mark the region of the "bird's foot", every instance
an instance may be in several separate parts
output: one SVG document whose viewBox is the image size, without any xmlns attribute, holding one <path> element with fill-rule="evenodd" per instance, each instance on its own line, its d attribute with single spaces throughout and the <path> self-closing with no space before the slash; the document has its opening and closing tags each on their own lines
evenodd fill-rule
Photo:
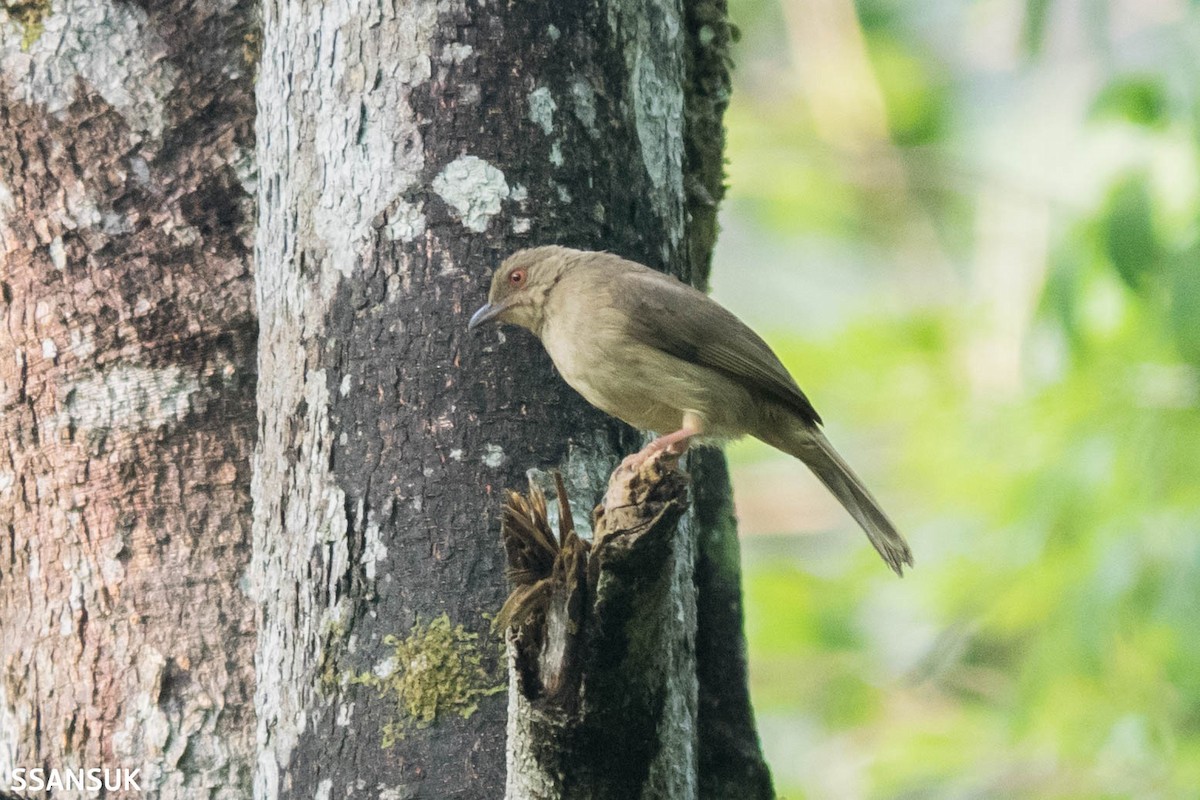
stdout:
<svg viewBox="0 0 1200 800">
<path fill-rule="evenodd" d="M 645 461 L 649 458 L 650 454 L 646 448 L 624 457 L 617 470 L 625 470 L 637 472 Z"/>
<path fill-rule="evenodd" d="M 692 437 L 696 435 L 695 431 L 684 428 L 669 434 L 657 437 L 639 451 L 626 457 L 619 467 L 623 469 L 638 470 L 647 459 L 656 454 L 660 453 L 674 461 L 687 452 Z"/>
<path fill-rule="evenodd" d="M 645 449 L 648 454 L 661 451 L 670 456 L 678 457 L 687 452 L 691 439 L 696 433 L 692 430 L 685 428 L 666 435 L 661 436 L 649 443 Z"/>
</svg>

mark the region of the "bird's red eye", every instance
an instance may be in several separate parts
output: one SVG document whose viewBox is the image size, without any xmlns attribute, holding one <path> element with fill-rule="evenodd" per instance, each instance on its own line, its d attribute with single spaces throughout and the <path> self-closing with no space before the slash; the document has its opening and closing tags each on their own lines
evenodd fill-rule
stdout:
<svg viewBox="0 0 1200 800">
<path fill-rule="evenodd" d="M 509 280 L 512 285 L 520 287 L 525 283 L 527 275 L 525 269 L 513 269 L 509 275 Z"/>
</svg>

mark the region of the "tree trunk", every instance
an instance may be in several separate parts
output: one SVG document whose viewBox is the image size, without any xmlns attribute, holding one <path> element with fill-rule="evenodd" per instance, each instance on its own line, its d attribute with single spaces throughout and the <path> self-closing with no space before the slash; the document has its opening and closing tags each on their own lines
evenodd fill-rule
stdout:
<svg viewBox="0 0 1200 800">
<path fill-rule="evenodd" d="M 243 798 L 253 775 L 253 609 L 244 592 L 250 545 L 250 459 L 255 432 L 255 341 L 250 264 L 253 206 L 245 183 L 252 178 L 252 7 L 247 3 L 201 4 L 170 2 L 143 5 L 105 0 L 5 2 L 0 15 L 0 437 L 0 666 L 0 787 L 18 768 L 139 770 L 135 781 L 148 796 Z"/>
<path fill-rule="evenodd" d="M 537 341 L 517 330 L 469 336 L 464 327 L 499 259 L 520 247 L 551 242 L 613 251 L 699 282 L 706 276 L 721 188 L 720 117 L 726 100 L 728 28 L 721 3 L 608 2 L 475 5 L 461 0 L 415 0 L 402 6 L 314 1 L 266 4 L 259 80 L 260 225 L 257 244 L 260 440 L 255 473 L 254 583 L 259 600 L 257 797 L 341 797 L 362 789 L 388 797 L 499 797 L 505 787 L 505 658 L 489 622 L 505 595 L 498 518 L 503 491 L 562 471 L 583 525 L 618 457 L 639 444 L 633 432 L 589 407 L 557 378 Z M 680 691 L 668 699 L 683 733 L 687 795 L 717 797 L 736 772 L 739 797 L 770 796 L 746 697 L 734 537 L 722 462 L 709 456 L 695 491 L 697 512 L 681 532 L 671 580 L 677 592 Z M 716 638 L 695 626 L 697 618 L 712 620 Z"/>
<path fill-rule="evenodd" d="M 715 230 L 729 31 L 721 2 L 506 5 L 420 0 L 396 8 L 342 2 L 266 3 L 259 83 L 258 404 L 253 567 L 247 584 L 248 454 L 254 434 L 254 327 L 247 253 L 252 215 L 245 187 L 253 178 L 250 77 L 259 41 L 244 3 L 209 12 L 187 3 L 33 2 L 4 5 L 0 158 L 0 316 L 0 429 L 9 453 L 0 476 L 0 775 L 19 767 L 135 767 L 155 796 L 245 797 L 254 756 L 256 796 L 498 797 L 505 785 L 505 656 L 488 623 L 505 594 L 498 524 L 502 489 L 565 474 L 581 527 L 619 455 L 638 445 L 636 434 L 588 407 L 559 381 L 537 343 L 517 331 L 466 338 L 464 326 L 499 258 L 523 245 L 552 242 L 611 250 L 704 284 Z M 658 762 L 680 772 L 685 797 L 770 796 L 746 695 L 736 552 L 723 460 L 710 453 L 693 458 L 692 510 L 673 536 L 669 597 L 678 609 L 671 719 L 683 727 Z M 260 600 L 255 677 L 249 662 L 255 631 L 244 589 Z M 257 755 L 252 754 L 250 686 L 258 714 Z"/>
</svg>

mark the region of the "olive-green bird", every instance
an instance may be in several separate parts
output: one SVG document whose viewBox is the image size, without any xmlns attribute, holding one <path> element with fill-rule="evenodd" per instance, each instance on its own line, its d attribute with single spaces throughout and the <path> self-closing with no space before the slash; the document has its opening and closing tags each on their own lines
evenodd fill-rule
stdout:
<svg viewBox="0 0 1200 800">
<path fill-rule="evenodd" d="M 673 278 L 612 254 L 548 246 L 521 250 L 506 259 L 493 276 L 487 303 L 470 318 L 469 329 L 494 320 L 520 325 L 539 337 L 563 378 L 591 404 L 635 427 L 661 434 L 642 451 L 642 455 L 665 449 L 676 455 L 685 451 L 691 438 L 731 439 L 749 434 L 803 461 L 856 520 L 887 564 L 900 575 L 903 565 L 912 565 L 911 550 L 883 510 L 820 430 L 821 418 L 769 346 L 743 322 L 703 293 Z"/>
</svg>

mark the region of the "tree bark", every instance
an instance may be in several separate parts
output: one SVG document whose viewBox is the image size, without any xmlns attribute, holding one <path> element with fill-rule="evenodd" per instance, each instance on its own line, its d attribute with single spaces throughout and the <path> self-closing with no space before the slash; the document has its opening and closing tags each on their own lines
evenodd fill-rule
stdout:
<svg viewBox="0 0 1200 800">
<path fill-rule="evenodd" d="M 249 470 L 255 432 L 255 324 L 252 306 L 252 63 L 252 6 L 246 2 L 134 4 L 109 0 L 32 0 L 0 9 L 0 462 L 0 783 L 18 767 L 139 769 L 138 783 L 149 797 L 246 797 L 253 776 L 253 609 L 243 590 L 250 549 Z"/>
<path fill-rule="evenodd" d="M 503 528 L 510 569 L 518 588 L 505 606 L 502 621 L 509 623 L 510 689 L 507 798 L 515 800 L 627 800 L 631 798 L 693 798 L 698 797 L 696 631 L 696 596 L 692 576 L 696 556 L 691 526 L 679 524 L 687 508 L 687 478 L 661 452 L 634 468 L 623 464 L 613 473 L 602 505 L 597 509 L 591 543 L 582 542 L 568 524 L 563 524 L 555 547 L 540 489 L 533 487 L 529 498 L 510 497 Z M 568 514 L 568 501 L 561 483 L 556 487 L 560 520 Z"/>
<path fill-rule="evenodd" d="M 498 797 L 505 787 L 505 658 L 488 622 L 503 600 L 503 560 L 497 539 L 501 491 L 560 470 L 582 510 L 594 505 L 617 458 L 638 444 L 634 433 L 589 407 L 556 377 L 538 343 L 518 330 L 468 337 L 464 327 L 500 258 L 521 247 L 544 242 L 607 249 L 702 283 L 707 273 L 721 183 L 720 117 L 726 99 L 728 27 L 720 3 L 600 2 L 475 5 L 464 0 L 417 0 L 403 6 L 311 1 L 266 3 L 259 81 L 260 225 L 257 244 L 261 439 L 256 459 L 254 581 L 259 600 L 257 797 L 336 797 L 364 789 L 388 797 Z M 751 773 L 769 790 L 745 696 L 711 680 L 745 680 L 737 590 L 727 588 L 719 604 L 695 600 L 693 584 L 737 578 L 726 489 L 719 467 L 697 492 L 707 510 L 682 527 L 670 582 L 680 609 L 683 691 L 669 697 L 687 731 L 688 763 L 669 765 L 685 774 L 686 797 L 724 780 L 703 774 L 726 768 L 713 754 L 735 730 L 748 736 L 727 758 Z M 696 633 L 697 613 L 738 623 L 720 648 Z M 693 662 L 696 649 L 712 656 L 703 669 Z M 698 543 L 704 568 L 693 576 Z"/>
<path fill-rule="evenodd" d="M 4 5 L 0 158 L 0 315 L 0 429 L 9 453 L 0 473 L 0 774 L 17 766 L 134 767 L 156 796 L 246 797 L 252 766 L 256 796 L 497 797 L 505 785 L 505 657 L 487 622 L 504 595 L 498 528 L 501 489 L 563 472 L 582 528 L 616 458 L 639 444 L 636 434 L 585 405 L 557 379 L 538 344 L 517 331 L 465 338 L 464 325 L 498 259 L 521 246 L 551 242 L 611 250 L 704 285 L 722 188 L 720 119 L 727 96 L 727 27 L 721 2 L 476 5 L 465 0 L 370 5 L 344 0 L 265 4 L 259 84 L 258 332 L 248 286 L 254 168 L 249 81 L 259 46 L 249 6 L 34 0 Z M 746 696 L 734 532 L 720 456 L 695 459 L 694 509 L 673 533 L 668 598 L 680 608 L 673 708 L 686 733 L 658 764 L 680 771 L 684 796 L 770 796 Z M 250 492 L 254 498 L 253 564 L 245 581 Z M 253 489 L 247 462 L 258 423 Z M 255 625 L 245 591 L 260 603 Z"/>
</svg>

